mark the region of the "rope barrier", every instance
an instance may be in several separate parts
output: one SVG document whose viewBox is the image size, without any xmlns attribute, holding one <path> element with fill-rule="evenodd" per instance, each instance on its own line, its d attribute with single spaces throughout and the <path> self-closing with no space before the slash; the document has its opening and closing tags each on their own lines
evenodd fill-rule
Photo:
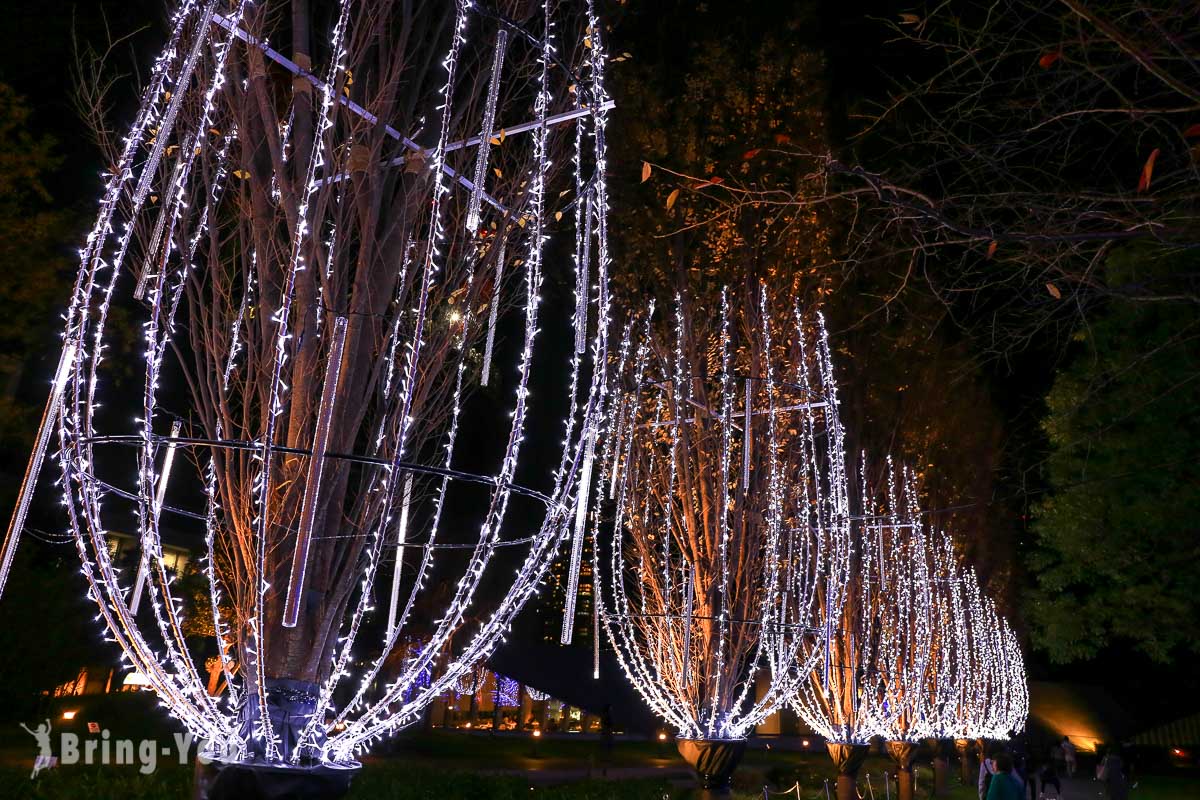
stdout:
<svg viewBox="0 0 1200 800">
<path fill-rule="evenodd" d="M 763 800 L 768 800 L 772 797 L 781 797 L 787 795 L 794 794 L 797 800 L 803 800 L 801 783 L 798 779 L 790 788 L 779 790 L 772 790 L 765 784 L 762 789 Z M 856 782 L 855 791 L 859 800 L 875 800 L 875 795 L 870 773 L 865 773 L 864 777 L 867 789 L 865 795 Z M 890 800 L 890 780 L 892 776 L 885 771 L 883 775 L 887 796 Z M 827 800 L 831 800 L 832 796 L 829 779 L 825 779 L 823 784 Z M 916 782 L 914 776 L 914 793 L 916 788 Z M 820 797 L 818 792 L 814 797 Z"/>
<path fill-rule="evenodd" d="M 771 791 L 765 784 L 763 787 L 763 796 L 764 800 L 769 800 L 769 796 L 782 796 L 794 793 L 797 800 L 801 800 L 801 785 L 798 780 L 793 786 L 787 789 L 778 791 Z"/>
</svg>

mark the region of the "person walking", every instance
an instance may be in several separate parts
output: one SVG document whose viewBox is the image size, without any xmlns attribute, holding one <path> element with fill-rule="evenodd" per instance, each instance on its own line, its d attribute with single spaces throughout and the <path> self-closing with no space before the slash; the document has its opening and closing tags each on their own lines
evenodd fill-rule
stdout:
<svg viewBox="0 0 1200 800">
<path fill-rule="evenodd" d="M 1058 764 L 1052 759 L 1044 764 L 1041 769 L 1039 776 L 1041 783 L 1041 792 L 1038 796 L 1038 800 L 1047 800 L 1047 798 L 1062 798 L 1062 789 L 1058 769 Z M 1048 792 L 1050 787 L 1054 787 L 1054 794 L 1049 796 Z"/>
<path fill-rule="evenodd" d="M 1029 767 L 1024 737 L 1011 730 L 1009 736 L 1009 744 L 1007 750 L 1013 759 L 1013 775 L 1024 785 L 1028 782 L 1029 774 Z"/>
<path fill-rule="evenodd" d="M 1129 792 L 1129 782 L 1119 748 L 1113 747 L 1103 758 L 1097 770 L 1097 778 L 1104 786 L 1105 797 L 1109 800 L 1128 800 Z"/>
<path fill-rule="evenodd" d="M 1026 768 L 1025 781 L 1028 791 L 1029 800 L 1039 800 L 1038 783 L 1040 772 L 1040 764 L 1033 754 L 1032 749 L 1026 760 L 1025 766 Z"/>
<path fill-rule="evenodd" d="M 1067 736 L 1063 736 L 1060 746 L 1063 753 L 1066 768 L 1067 776 L 1073 778 L 1075 773 L 1077 764 L 1076 757 L 1076 748 Z"/>
<path fill-rule="evenodd" d="M 1060 774 L 1065 774 L 1066 770 L 1065 753 L 1063 749 L 1061 740 L 1055 740 L 1051 746 L 1049 752 L 1050 759 L 1055 765 L 1056 771 Z"/>
<path fill-rule="evenodd" d="M 1006 752 L 998 754 L 994 761 L 996 771 L 990 782 L 985 800 L 1024 800 L 1025 789 L 1023 784 L 1013 773 L 1014 766 L 1012 756 Z"/>
<path fill-rule="evenodd" d="M 991 781 L 995 773 L 995 761 L 993 757 L 985 755 L 980 762 L 977 786 L 979 800 L 987 800 Z"/>
</svg>

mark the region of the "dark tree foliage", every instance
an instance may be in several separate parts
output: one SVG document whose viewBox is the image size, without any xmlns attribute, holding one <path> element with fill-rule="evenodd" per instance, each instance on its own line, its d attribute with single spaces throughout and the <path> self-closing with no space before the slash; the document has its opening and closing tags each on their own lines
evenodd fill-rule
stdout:
<svg viewBox="0 0 1200 800">
<path fill-rule="evenodd" d="M 790 15 L 776 11 L 768 21 L 693 8 L 667 17 L 664 25 L 694 28 L 683 43 L 631 44 L 632 60 L 615 67 L 618 135 L 614 135 L 614 226 L 619 260 L 618 289 L 635 309 L 653 295 L 666 302 L 677 290 L 699 299 L 697 306 L 715 309 L 720 286 L 748 287 L 765 280 L 780 304 L 794 296 L 827 315 L 838 362 L 843 411 L 854 449 L 913 465 L 922 475 L 927 507 L 942 510 L 936 522 L 948 530 L 995 591 L 1009 586 L 1013 572 L 1011 516 L 1006 505 L 992 503 L 1003 460 L 1001 418 L 970 346 L 948 322 L 944 305 L 915 277 L 905 284 L 913 259 L 874 244 L 869 258 L 850 268 L 854 218 L 847 202 L 793 203 L 792 198 L 825 197 L 829 186 L 793 155 L 837 149 L 838 112 L 829 95 L 831 80 L 813 9 L 798 3 Z M 634 16 L 623 25 L 652 23 Z"/>
<path fill-rule="evenodd" d="M 67 542 L 52 547 L 35 541 L 27 541 L 18 553 L 0 610 L 0 643 L 4 680 L 0 682 L 0 716 L 6 719 L 29 719 L 40 710 L 56 686 L 75 679 L 85 664 L 115 662 L 115 654 L 103 643 L 84 594 L 83 580 L 78 574 L 78 564 L 73 547 Z"/>
<path fill-rule="evenodd" d="M 28 105 L 8 86 L 0 83 L 0 307 L 5 311 L 0 316 L 0 443 L 7 449 L 26 449 L 41 408 L 20 391 L 28 370 L 52 371 L 56 353 L 46 354 L 44 370 L 31 355 L 46 347 L 57 320 L 54 310 L 66 292 L 64 276 L 68 261 L 62 243 L 67 237 L 67 217 L 55 204 L 45 186 L 46 177 L 60 165 L 52 138 L 30 134 Z M 34 394 L 43 394 L 43 383 Z"/>
<path fill-rule="evenodd" d="M 1049 414 L 1043 423 L 1052 447 L 1046 470 L 1052 494 L 1036 508 L 1035 532 L 1039 546 L 1031 562 L 1038 581 L 1027 608 L 1035 640 L 1058 662 L 1091 658 L 1108 645 L 1130 645 L 1159 662 L 1200 652 L 1200 417 L 1200 319 L 1187 308 L 1168 303 L 1113 304 L 1076 335 L 1078 344 L 1070 364 L 1059 373 L 1047 398 Z M 1195 273 L 1200 261 L 1195 255 L 1156 258 L 1144 248 L 1124 248 L 1108 258 L 1107 273 L 1130 283 L 1152 282 L 1164 274 Z"/>
<path fill-rule="evenodd" d="M 985 351 L 998 357 L 1067 340 L 1079 324 L 1111 302 L 1165 302 L 1196 306 L 1200 300 L 1186 277 L 1167 269 L 1133 283 L 1108 267 L 1107 255 L 1126 242 L 1166 251 L 1200 242 L 1195 188 L 1200 171 L 1200 35 L 1194 4 L 1146 0 L 956 0 L 889 17 L 896 49 L 910 56 L 912 65 L 863 116 L 854 151 L 827 161 L 835 196 L 860 203 L 858 235 L 913 254 L 912 280 L 922 280 Z"/>
<path fill-rule="evenodd" d="M 752 20 L 732 20 L 720 30 L 704 9 L 681 9 L 663 20 L 699 28 L 688 45 L 651 51 L 635 48 L 632 63 L 619 65 L 613 78 L 619 103 L 611 160 L 615 170 L 612 230 L 621 232 L 614 243 L 621 269 L 617 275 L 618 291 L 636 308 L 649 296 L 668 301 L 677 290 L 712 299 L 724 285 L 768 280 L 782 297 L 797 291 L 819 294 L 830 290 L 816 266 L 828 260 L 830 225 L 810 211 L 763 204 L 741 206 L 727 213 L 699 192 L 707 185 L 721 185 L 735 175 L 740 182 L 764 190 L 799 191 L 804 179 L 792 165 L 772 155 L 771 147 L 780 142 L 803 142 L 816 148 L 825 141 L 825 82 L 823 57 L 818 49 L 796 45 L 809 15 L 799 13 L 780 29 L 770 30 Z M 645 24 L 651 21 L 634 19 L 627 24 Z"/>
</svg>

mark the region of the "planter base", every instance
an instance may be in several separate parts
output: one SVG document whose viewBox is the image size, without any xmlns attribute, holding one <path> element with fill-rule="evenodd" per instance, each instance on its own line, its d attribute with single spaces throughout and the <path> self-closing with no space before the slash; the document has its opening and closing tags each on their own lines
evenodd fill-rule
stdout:
<svg viewBox="0 0 1200 800">
<path fill-rule="evenodd" d="M 680 754 L 696 772 L 699 788 L 698 797 L 703 800 L 730 796 L 732 775 L 744 755 L 746 744 L 745 740 L 702 740 L 678 739 L 676 743 Z"/>
</svg>

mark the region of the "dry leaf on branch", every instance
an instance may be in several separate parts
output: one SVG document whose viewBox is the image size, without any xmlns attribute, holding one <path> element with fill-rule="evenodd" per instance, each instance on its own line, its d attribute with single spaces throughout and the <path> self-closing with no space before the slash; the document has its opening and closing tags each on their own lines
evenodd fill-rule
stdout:
<svg viewBox="0 0 1200 800">
<path fill-rule="evenodd" d="M 1150 154 L 1143 166 L 1137 187 L 1137 192 L 1144 192 L 1148 190 L 1152 179 L 1155 163 L 1160 151 L 1159 148 L 1155 148 Z"/>
</svg>

